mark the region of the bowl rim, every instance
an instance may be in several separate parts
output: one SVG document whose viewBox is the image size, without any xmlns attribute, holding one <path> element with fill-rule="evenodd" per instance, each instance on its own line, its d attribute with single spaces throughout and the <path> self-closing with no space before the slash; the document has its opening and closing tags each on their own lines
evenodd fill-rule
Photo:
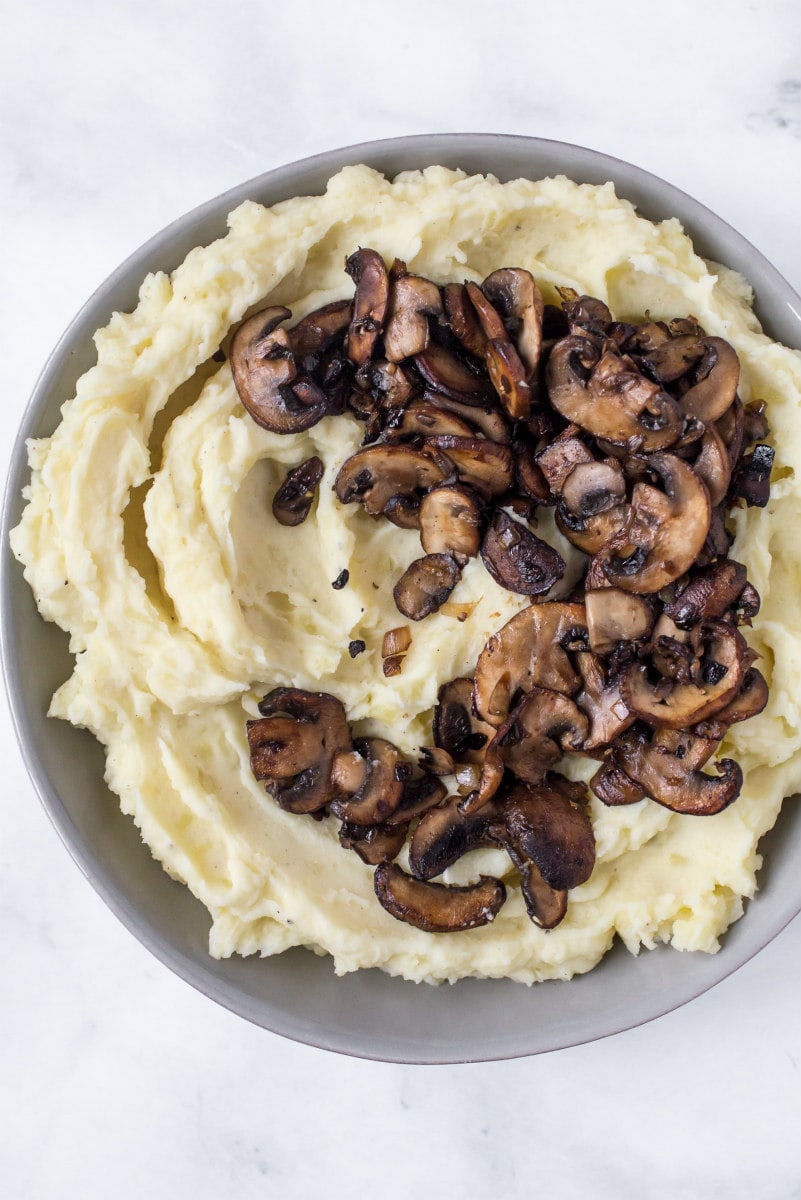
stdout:
<svg viewBox="0 0 801 1200">
<path fill-rule="evenodd" d="M 801 341 L 801 299 L 771 262 L 738 231 L 693 197 L 656 175 L 626 161 L 573 143 L 516 134 L 480 133 L 438 133 L 378 139 L 336 148 L 272 168 L 211 198 L 173 220 L 138 247 L 95 288 L 67 326 L 45 361 L 26 407 L 10 455 L 2 506 L 0 572 L 0 655 L 12 723 L 26 769 L 51 823 L 86 879 L 122 924 L 169 969 L 221 1006 L 262 1027 L 303 1044 L 376 1061 L 415 1064 L 438 1064 L 506 1060 L 580 1045 L 648 1023 L 690 1002 L 738 970 L 784 929 L 801 910 L 801 895 L 776 915 L 760 944 L 723 949 L 714 979 L 662 1003 L 653 1003 L 635 1021 L 625 1017 L 597 1020 L 585 1035 L 563 1034 L 546 1043 L 498 1053 L 483 1051 L 453 1056 L 423 1044 L 388 1057 L 374 1046 L 346 1044 L 334 1031 L 301 1032 L 273 1016 L 269 1021 L 242 1000 L 235 987 L 224 985 L 132 907 L 104 863 L 92 855 L 37 755 L 23 698 L 22 664 L 15 652 L 12 633 L 12 596 L 23 576 L 9 546 L 9 533 L 21 510 L 21 488 L 29 477 L 26 444 L 78 333 L 85 338 L 88 315 L 96 328 L 105 322 L 96 315 L 120 283 L 133 278 L 138 286 L 146 272 L 142 264 L 164 256 L 177 233 L 223 216 L 248 197 L 269 204 L 278 202 L 263 193 L 280 192 L 297 174 L 331 175 L 346 165 L 365 162 L 369 165 L 408 153 L 418 160 L 418 168 L 437 164 L 444 154 L 497 157 L 511 146 L 536 158 L 538 153 L 572 157 L 575 165 L 564 173 L 575 179 L 577 162 L 585 163 L 579 182 L 613 181 L 618 195 L 631 199 L 642 191 L 659 195 L 659 207 L 663 214 L 676 215 L 696 243 L 710 241 L 726 253 L 716 260 L 740 270 L 739 261 L 747 258 L 751 275 L 757 263 L 764 280 L 790 312 L 787 326 Z M 703 238 L 697 240 L 691 229 L 698 220 L 707 225 Z M 559 987 L 559 981 L 546 981 L 536 988 Z M 668 946 L 649 953 L 676 954 Z M 394 985 L 411 986 L 404 980 L 393 980 Z M 305 195 L 303 189 L 286 194 Z"/>
</svg>

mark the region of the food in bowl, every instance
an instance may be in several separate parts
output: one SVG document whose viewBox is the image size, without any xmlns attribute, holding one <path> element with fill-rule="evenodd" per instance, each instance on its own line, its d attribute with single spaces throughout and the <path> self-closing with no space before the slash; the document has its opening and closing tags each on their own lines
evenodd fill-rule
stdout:
<svg viewBox="0 0 801 1200">
<path fill-rule="evenodd" d="M 791 684 L 801 618 L 788 587 L 796 559 L 792 527 L 799 511 L 792 448 L 798 432 L 799 357 L 761 335 L 746 284 L 731 272 L 700 261 L 675 220 L 651 225 L 613 192 L 560 179 L 506 183 L 434 168 L 388 181 L 367 168 L 348 168 L 332 179 L 325 194 L 266 208 L 246 203 L 232 214 L 227 238 L 192 253 L 172 277 L 149 276 L 134 314 L 117 316 L 97 335 L 98 363 L 80 382 L 53 437 L 32 444 L 28 508 L 12 539 L 43 614 L 70 631 L 76 671 L 54 697 L 51 713 L 92 729 L 107 749 L 107 778 L 157 858 L 210 908 L 212 954 L 274 953 L 298 943 L 333 955 L 338 972 L 374 965 L 419 981 L 506 975 L 529 982 L 589 970 L 619 935 L 631 950 L 668 940 L 679 948 L 711 951 L 755 887 L 758 838 L 774 823 L 782 798 L 798 787 L 798 722 Z M 737 351 L 743 405 L 765 402 L 777 458 L 768 506 L 733 508 L 731 561 L 744 565 L 762 606 L 745 635 L 771 691 L 764 712 L 728 729 L 722 751 L 741 766 L 744 782 L 737 800 L 714 816 L 683 816 L 646 797 L 616 808 L 588 799 L 595 862 L 554 929 L 531 921 L 516 871 L 504 849 L 485 846 L 451 864 L 436 886 L 472 887 L 481 876 L 503 880 L 507 898 L 490 923 L 445 933 L 428 932 L 398 920 L 377 901 L 373 867 L 339 845 L 338 820 L 300 817 L 281 808 L 253 775 L 244 720 L 260 721 L 259 700 L 279 688 L 335 697 L 357 739 L 384 739 L 411 763 L 429 746 L 440 687 L 471 677 L 485 645 L 530 605 L 530 597 L 501 586 L 479 556 L 468 556 L 448 599 L 423 619 L 402 621 L 392 590 L 420 554 L 420 531 L 377 519 L 337 496 L 334 485 L 344 463 L 359 453 L 366 426 L 352 416 L 328 416 L 291 435 L 263 430 L 242 406 L 228 359 L 231 330 L 266 305 L 291 308 L 293 324 L 354 292 L 341 268 L 356 248 L 371 247 L 386 265 L 402 259 L 411 275 L 441 284 L 479 283 L 509 265 L 531 273 L 548 304 L 559 306 L 559 288 L 603 300 L 618 323 L 690 319 Z M 544 505 L 537 508 L 537 534 L 565 560 L 564 597 L 580 582 L 567 569 L 579 559 Z M 563 769 L 577 788 L 599 767 L 573 754 Z M 408 867 L 407 849 L 378 875 L 382 886 Z M 302 516 L 294 526 L 275 519 L 276 497 Z"/>
</svg>

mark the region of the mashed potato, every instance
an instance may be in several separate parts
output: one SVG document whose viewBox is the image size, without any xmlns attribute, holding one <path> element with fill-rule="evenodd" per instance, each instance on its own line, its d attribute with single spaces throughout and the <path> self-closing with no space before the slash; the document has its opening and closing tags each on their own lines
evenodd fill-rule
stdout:
<svg viewBox="0 0 801 1200">
<path fill-rule="evenodd" d="M 299 198 L 268 209 L 248 201 L 231 214 L 226 238 L 192 252 L 172 276 L 149 275 L 133 314 L 117 314 L 96 336 L 98 363 L 82 378 L 54 436 L 31 443 L 27 509 L 11 539 L 43 616 L 69 632 L 76 669 L 52 699 L 51 715 L 90 729 L 106 748 L 106 778 L 157 859 L 208 907 L 211 955 L 273 954 L 299 944 L 331 955 L 338 973 L 375 965 L 414 980 L 440 981 L 472 974 L 533 982 L 592 969 L 618 934 L 632 952 L 669 940 L 678 949 L 712 951 L 755 889 L 758 838 L 774 824 L 783 797 L 801 788 L 801 595 L 798 532 L 801 527 L 801 357 L 761 334 L 744 279 L 697 256 L 677 221 L 649 224 L 607 186 L 579 186 L 563 178 L 507 183 L 434 167 L 389 181 L 366 167 L 350 167 L 332 179 L 324 196 Z M 392 584 L 420 552 L 419 537 L 336 501 L 331 486 L 340 464 L 359 447 L 363 429 L 351 418 L 327 418 L 307 432 L 283 438 L 261 429 L 245 414 L 219 350 L 233 325 L 255 306 L 286 303 L 296 318 L 351 291 L 342 262 L 360 244 L 406 260 L 412 270 L 440 281 L 481 279 L 500 265 L 528 267 L 550 301 L 561 284 L 604 299 L 618 319 L 695 315 L 708 332 L 731 340 L 742 360 L 741 398 L 766 400 L 777 455 L 768 509 L 737 509 L 735 547 L 763 601 L 749 638 L 771 687 L 770 702 L 762 715 L 732 728 L 722 749 L 740 762 L 746 779 L 739 801 L 716 817 L 678 816 L 648 800 L 618 810 L 591 802 L 599 858 L 589 882 L 571 892 L 567 918 L 549 933 L 532 925 L 516 887 L 493 924 L 470 932 L 430 935 L 390 918 L 374 899 L 372 869 L 339 847 L 335 820 L 317 821 L 284 813 L 251 774 L 244 724 L 262 693 L 281 683 L 331 692 L 341 699 L 358 732 L 385 736 L 411 757 L 430 737 L 431 712 L 441 683 L 472 670 L 487 637 L 527 601 L 495 586 L 479 559 L 470 561 L 451 600 L 476 605 L 463 623 L 447 607 L 416 626 L 401 675 L 384 679 L 380 655 L 383 632 L 403 623 L 393 603 Z M 269 501 L 286 471 L 316 453 L 327 468 L 311 518 L 294 530 L 273 521 Z M 490 850 L 468 855 L 445 876 L 456 883 L 509 869 L 507 856 Z M 367 651 L 351 659 L 350 640 L 364 639 Z M 347 567 L 348 587 L 330 586 Z"/>
</svg>

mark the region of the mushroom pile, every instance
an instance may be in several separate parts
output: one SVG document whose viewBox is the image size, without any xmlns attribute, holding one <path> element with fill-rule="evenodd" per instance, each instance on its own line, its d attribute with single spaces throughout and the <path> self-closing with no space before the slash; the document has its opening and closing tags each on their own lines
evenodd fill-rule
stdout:
<svg viewBox="0 0 801 1200">
<path fill-rule="evenodd" d="M 725 758 L 705 772 L 729 726 L 763 710 L 768 689 L 740 629 L 759 611 L 759 596 L 729 552 L 728 510 L 735 504 L 766 505 L 773 458 L 763 404 L 744 405 L 738 395 L 739 361 L 733 348 L 689 318 L 617 322 L 602 301 L 561 288 L 562 307 L 544 304 L 535 280 L 522 268 L 502 268 L 482 282 L 438 286 L 395 261 L 389 270 L 375 250 L 359 249 L 345 265 L 356 286 L 353 299 L 326 305 L 288 329 L 289 309 L 270 308 L 244 321 L 231 340 L 231 368 L 242 403 L 259 424 L 279 434 L 306 430 L 325 415 L 349 413 L 365 424 L 364 445 L 340 466 L 334 487 L 339 500 L 419 532 L 423 551 L 393 588 L 396 606 L 408 619 L 420 621 L 445 603 L 470 558 L 479 555 L 495 581 L 532 601 L 488 639 L 471 677 L 452 680 L 441 688 L 429 745 L 414 765 L 382 738 L 353 739 L 342 705 L 332 696 L 281 687 L 264 698 L 248 730 L 253 771 L 285 810 L 340 819 L 340 841 L 375 867 L 375 895 L 390 914 L 429 932 L 471 928 L 492 920 L 506 897 L 502 880 L 485 878 L 465 889 L 432 882 L 464 853 L 479 846 L 503 848 L 517 872 L 528 913 L 543 928 L 553 928 L 565 915 L 568 891 L 590 877 L 596 856 L 586 788 L 555 772 L 564 754 L 579 754 L 600 761 L 589 786 L 605 805 L 633 804 L 646 796 L 680 814 L 713 815 L 737 799 L 743 779 L 738 763 Z M 318 457 L 292 469 L 273 500 L 275 519 L 292 526 L 307 518 L 324 469 Z M 553 506 L 557 528 L 585 559 L 583 579 L 566 598 L 544 599 L 566 571 L 563 558 L 530 528 L 539 506 Z M 408 841 L 409 873 L 394 862 Z M 455 780 L 451 796 L 441 779 Z"/>
</svg>

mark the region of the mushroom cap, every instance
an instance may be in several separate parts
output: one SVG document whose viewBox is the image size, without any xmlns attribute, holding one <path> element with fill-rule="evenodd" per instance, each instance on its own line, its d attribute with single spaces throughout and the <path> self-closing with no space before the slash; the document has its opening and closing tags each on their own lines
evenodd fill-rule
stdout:
<svg viewBox="0 0 801 1200">
<path fill-rule="evenodd" d="M 537 867 L 547 885 L 557 890 L 566 890 L 578 886 L 590 877 L 595 863 L 595 841 L 592 824 L 586 807 L 552 786 L 519 782 L 514 784 L 504 801 L 504 819 L 507 830 L 516 844 Z"/>
<path fill-rule="evenodd" d="M 519 692 L 526 692 L 535 686 L 572 696 L 579 689 L 580 681 L 569 659 L 566 646 L 580 646 L 587 637 L 586 616 L 583 604 L 560 602 L 542 602 L 533 604 L 519 612 L 489 638 L 477 662 L 474 678 L 473 702 L 475 711 L 480 718 L 497 728 L 505 721 Z"/>
<path fill-rule="evenodd" d="M 475 884 L 465 887 L 448 887 L 441 884 L 420 881 L 408 875 L 394 863 L 382 863 L 375 870 L 374 883 L 376 895 L 383 908 L 392 916 L 425 932 L 434 933 L 454 932 L 479 927 L 492 922 L 506 899 L 506 889 L 500 880 L 484 876 Z"/>
<path fill-rule="evenodd" d="M 348 331 L 347 354 L 353 363 L 360 365 L 368 361 L 372 355 L 375 345 L 384 325 L 389 296 L 389 280 L 383 259 L 374 249 L 361 248 L 347 259 L 345 269 L 356 284 L 352 315 Z"/>
<path fill-rule="evenodd" d="M 646 666 L 635 662 L 621 673 L 621 691 L 628 707 L 637 717 L 656 728 L 681 729 L 707 719 L 726 707 L 737 694 L 752 660 L 747 644 L 735 626 L 721 620 L 709 620 L 701 628 L 702 644 L 705 651 L 700 666 L 700 679 L 684 682 L 664 679 L 654 685 L 648 678 Z"/>
<path fill-rule="evenodd" d="M 689 570 L 696 561 L 709 533 L 711 508 L 706 487 L 692 469 L 677 456 L 661 452 L 650 455 L 644 460 L 648 470 L 659 478 L 663 492 L 645 482 L 636 483 L 632 493 L 630 518 L 626 528 L 597 555 L 604 573 L 611 584 L 626 591 L 647 594 L 657 592 Z"/>
<path fill-rule="evenodd" d="M 443 307 L 439 289 L 432 281 L 418 275 L 404 275 L 391 281 L 389 296 L 388 313 L 384 330 L 384 351 L 387 359 L 394 364 L 424 351 L 429 342 L 429 318 L 441 314 Z"/>
<path fill-rule="evenodd" d="M 546 382 L 551 405 L 566 418 L 596 436 L 618 444 L 627 444 L 634 438 L 645 451 L 654 451 L 673 445 L 681 432 L 683 417 L 678 405 L 660 386 L 640 373 L 632 361 L 608 350 L 601 353 L 597 345 L 586 337 L 570 336 L 555 344 L 546 364 Z"/>
<path fill-rule="evenodd" d="M 462 566 L 479 552 L 481 545 L 481 531 L 484 503 L 474 490 L 462 484 L 444 484 L 430 490 L 421 500 L 419 512 L 419 524 L 422 547 L 427 554 L 448 554 Z"/>
<path fill-rule="evenodd" d="M 274 306 L 255 314 L 239 325 L 232 338 L 229 355 L 230 365 L 237 392 L 244 407 L 255 422 L 269 431 L 281 434 L 295 433 L 308 429 L 324 416 L 327 408 L 325 395 L 317 389 L 294 391 L 301 381 L 297 380 L 297 369 L 287 330 L 277 326 L 292 315 L 289 309 Z"/>
<path fill-rule="evenodd" d="M 564 574 L 566 567 L 565 561 L 550 545 L 537 536 L 522 523 L 514 520 L 502 509 L 496 508 L 481 547 L 481 557 L 489 573 L 500 586 L 518 594 L 537 596 L 547 593 Z"/>
<path fill-rule="evenodd" d="M 693 571 L 682 586 L 677 585 L 676 595 L 664 603 L 663 612 L 680 627 L 685 628 L 695 625 L 702 620 L 721 617 L 736 605 L 747 584 L 746 567 L 732 559 L 725 558 Z"/>
<path fill-rule="evenodd" d="M 713 507 L 721 503 L 725 498 L 729 489 L 732 473 L 732 466 L 726 444 L 714 424 L 709 424 L 706 428 L 700 440 L 699 452 L 692 464 L 693 469 L 698 477 L 704 482 L 710 497 L 710 502 Z"/>
<path fill-rule="evenodd" d="M 282 808 L 295 813 L 315 812 L 324 807 L 336 793 L 331 779 L 335 755 L 350 751 L 351 739 L 343 705 L 328 693 L 314 693 L 295 688 L 279 687 L 264 696 L 258 705 L 262 718 L 247 722 L 247 732 L 253 773 L 256 779 L 265 781 L 266 787 Z"/>
<path fill-rule="evenodd" d="M 565 537 L 585 553 L 596 554 L 616 536 L 624 527 L 629 515 L 629 507 L 626 503 L 626 480 L 621 466 L 615 459 L 601 461 L 582 462 L 576 465 L 565 478 L 562 487 L 562 498 L 556 513 L 556 524 Z"/>
<path fill-rule="evenodd" d="M 436 611 L 445 603 L 461 577 L 460 567 L 454 558 L 447 554 L 436 553 L 427 555 L 412 562 L 395 585 L 393 595 L 397 609 L 410 620 L 419 621 Z"/>
<path fill-rule="evenodd" d="M 311 509 L 315 493 L 324 473 L 323 461 L 317 456 L 311 456 L 297 467 L 290 470 L 274 495 L 271 508 L 275 519 L 284 526 L 294 527 L 305 521 Z"/>
<path fill-rule="evenodd" d="M 673 811 L 689 815 L 715 815 L 737 799 L 742 785 L 742 772 L 736 761 L 724 759 L 715 764 L 717 778 L 700 770 L 714 752 L 717 741 L 695 737 L 685 732 L 660 731 L 649 741 L 644 734 L 636 734 L 630 731 L 613 750 L 611 762 L 642 788 L 643 792 L 657 802 Z"/>
<path fill-rule="evenodd" d="M 343 503 L 360 501 L 369 515 L 377 515 L 385 511 L 390 501 L 398 496 L 416 511 L 422 494 L 443 481 L 450 466 L 441 457 L 424 449 L 418 450 L 405 445 L 379 444 L 363 448 L 344 462 L 340 468 L 334 485 L 337 498 Z"/>
<path fill-rule="evenodd" d="M 442 455 L 451 462 L 459 479 L 472 487 L 483 496 L 489 498 L 505 494 L 511 486 L 514 476 L 514 456 L 509 446 L 497 444 L 486 439 L 457 437 L 446 434 L 426 439 L 423 447 L 435 452 L 439 459 Z"/>
<path fill-rule="evenodd" d="M 445 286 L 442 293 L 447 323 L 458 341 L 476 358 L 483 359 L 487 338 L 481 326 L 474 306 L 471 301 L 465 286 L 457 283 L 450 283 Z"/>
</svg>

